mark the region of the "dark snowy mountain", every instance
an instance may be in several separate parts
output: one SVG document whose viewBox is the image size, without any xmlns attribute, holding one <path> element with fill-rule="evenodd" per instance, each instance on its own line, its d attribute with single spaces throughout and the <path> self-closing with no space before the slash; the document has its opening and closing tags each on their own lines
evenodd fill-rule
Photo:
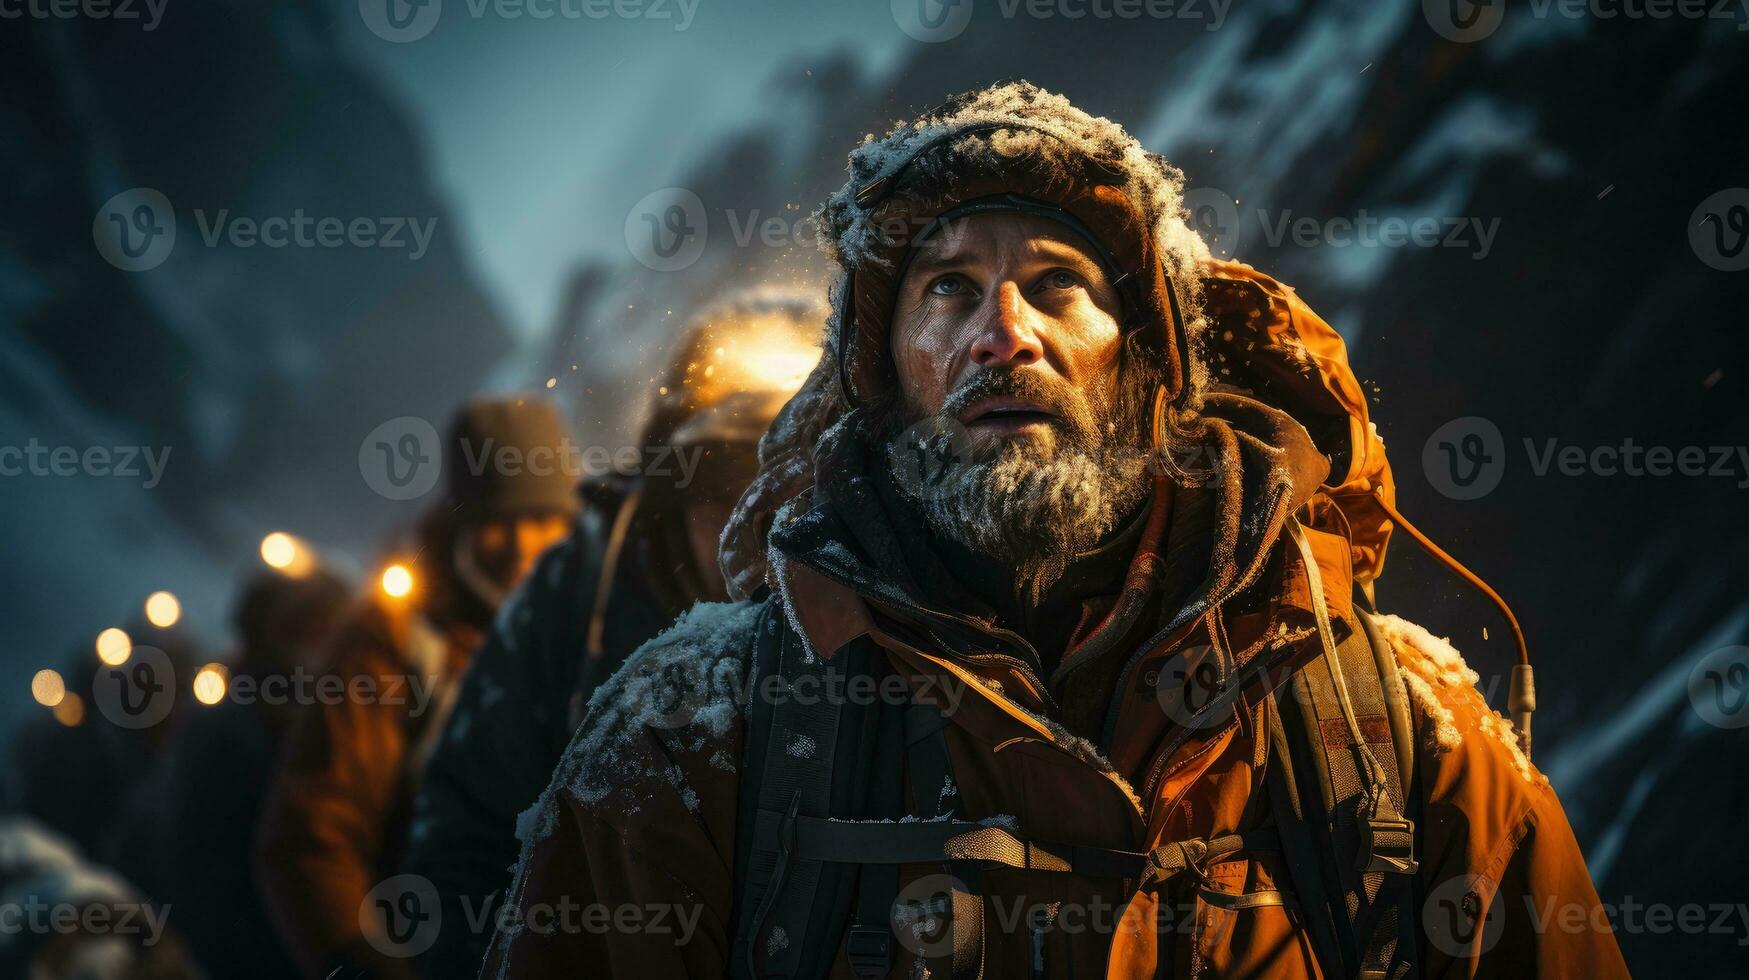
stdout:
<svg viewBox="0 0 1749 980">
<path fill-rule="evenodd" d="M 97 629 L 123 619 L 151 589 L 174 588 L 214 633 L 233 571 L 253 560 L 254 541 L 273 528 L 292 528 L 318 542 L 367 554 L 401 512 L 359 481 L 358 444 L 376 424 L 404 414 L 440 419 L 510 346 L 504 324 L 477 288 L 444 200 L 432 189 L 418 127 L 340 52 L 326 6 L 306 3 L 171 5 L 154 31 L 120 20 L 8 19 L 0 68 L 0 200 L 0 441 L 7 445 L 143 447 L 163 461 L 161 477 L 107 477 L 10 476 L 0 479 L 0 511 L 8 525 L 0 591 L 6 598 L 7 664 L 49 666 L 69 643 L 88 644 Z M 175 212 L 176 241 L 161 265 L 142 271 L 117 269 L 94 246 L 93 217 L 113 195 L 140 187 L 156 190 Z M 233 232 L 299 217 L 372 221 L 385 246 L 393 220 L 432 231 L 417 260 L 411 247 L 271 247 Z M 8 706 L 29 704 L 21 683 L 7 686 Z"/>
</svg>

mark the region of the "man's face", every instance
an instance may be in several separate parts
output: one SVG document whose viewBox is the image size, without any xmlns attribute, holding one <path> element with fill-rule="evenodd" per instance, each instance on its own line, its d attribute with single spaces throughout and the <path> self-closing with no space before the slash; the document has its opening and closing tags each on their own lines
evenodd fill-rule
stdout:
<svg viewBox="0 0 1749 980">
<path fill-rule="evenodd" d="M 1086 244 L 1060 224 L 1041 217 L 1017 214 L 991 214 L 962 219 L 943 229 L 920 245 L 899 286 L 891 344 L 901 392 L 915 417 L 941 416 L 961 422 L 971 436 L 974 458 L 989 459 L 1011 440 L 1031 440 L 1048 457 L 1066 441 L 1089 450 L 1101 442 L 1101 428 L 1109 424 L 1122 344 L 1119 294 Z"/>
<path fill-rule="evenodd" d="M 499 586 L 506 591 L 513 589 L 530 572 L 541 553 L 567 535 L 572 522 L 567 516 L 559 514 L 542 514 L 486 521 L 476 526 L 473 532 L 473 550 L 480 568 Z"/>
<path fill-rule="evenodd" d="M 875 422 L 897 473 L 908 455 L 948 460 L 924 479 L 899 482 L 937 530 L 1007 565 L 1038 595 L 1074 556 L 1095 546 L 1146 497 L 1149 486 L 1141 407 L 1157 382 L 1157 371 L 1138 357 L 1125 358 L 1120 297 L 1087 244 L 1049 218 L 991 213 L 953 223 L 920 246 L 900 283 L 890 343 L 899 391 L 876 411 Z M 964 428 L 963 451 L 946 446 Z"/>
</svg>

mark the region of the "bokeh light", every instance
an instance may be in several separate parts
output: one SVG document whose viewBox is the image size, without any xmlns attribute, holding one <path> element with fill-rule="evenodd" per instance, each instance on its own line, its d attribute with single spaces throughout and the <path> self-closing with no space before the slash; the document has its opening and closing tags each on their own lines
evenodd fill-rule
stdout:
<svg viewBox="0 0 1749 980">
<path fill-rule="evenodd" d="M 299 549 L 294 538 L 283 532 L 271 532 L 263 538 L 260 545 L 260 553 L 264 562 L 272 567 L 284 570 L 289 568 L 296 562 Z"/>
<path fill-rule="evenodd" d="M 147 620 L 154 626 L 163 629 L 171 628 L 179 621 L 181 614 L 180 602 L 175 595 L 167 591 L 158 591 L 151 594 L 146 600 L 144 609 Z"/>
<path fill-rule="evenodd" d="M 381 575 L 381 588 L 389 597 L 402 598 L 409 594 L 413 586 L 413 578 L 410 570 L 404 565 L 397 563 L 388 566 Z"/>
<path fill-rule="evenodd" d="M 129 659 L 132 649 L 132 642 L 128 634 L 119 628 L 112 627 L 102 631 L 96 639 L 95 648 L 98 656 L 103 663 L 109 666 L 119 666 Z"/>
<path fill-rule="evenodd" d="M 60 704 L 66 695 L 65 684 L 60 674 L 52 669 L 44 669 L 37 672 L 31 682 L 31 691 L 34 698 L 38 703 L 46 707 L 53 708 Z"/>
<path fill-rule="evenodd" d="M 228 670 L 224 665 L 216 663 L 208 663 L 198 671 L 192 682 L 192 691 L 197 700 L 204 705 L 216 705 L 224 698 L 228 685 Z"/>
<path fill-rule="evenodd" d="M 83 700 L 76 694 L 67 691 L 64 697 L 52 710 L 53 717 L 61 724 L 67 727 L 76 727 L 83 722 L 85 715 Z"/>
</svg>

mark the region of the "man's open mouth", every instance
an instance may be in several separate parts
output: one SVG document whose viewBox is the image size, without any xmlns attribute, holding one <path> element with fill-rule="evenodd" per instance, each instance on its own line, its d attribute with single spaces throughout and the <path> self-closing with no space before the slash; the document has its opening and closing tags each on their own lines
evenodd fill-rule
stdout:
<svg viewBox="0 0 1749 980">
<path fill-rule="evenodd" d="M 1024 399 L 1012 397 L 993 397 L 974 401 L 960 417 L 967 427 L 985 427 L 1016 430 L 1039 424 L 1047 425 L 1058 423 L 1062 418 L 1060 414 L 1046 407 Z"/>
</svg>

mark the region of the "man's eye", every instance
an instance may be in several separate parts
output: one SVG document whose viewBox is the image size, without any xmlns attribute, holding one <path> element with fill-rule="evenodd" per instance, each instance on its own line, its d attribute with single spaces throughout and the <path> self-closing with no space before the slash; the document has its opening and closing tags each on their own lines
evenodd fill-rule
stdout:
<svg viewBox="0 0 1749 980">
<path fill-rule="evenodd" d="M 940 278 L 931 283 L 929 290 L 932 294 L 943 296 L 952 296 L 961 295 L 966 292 L 966 285 L 963 280 L 956 276 L 949 275 Z"/>
<path fill-rule="evenodd" d="M 1066 270 L 1056 270 L 1047 274 L 1043 282 L 1044 286 L 1051 289 L 1071 289 L 1081 285 L 1080 279 L 1074 274 Z"/>
</svg>

